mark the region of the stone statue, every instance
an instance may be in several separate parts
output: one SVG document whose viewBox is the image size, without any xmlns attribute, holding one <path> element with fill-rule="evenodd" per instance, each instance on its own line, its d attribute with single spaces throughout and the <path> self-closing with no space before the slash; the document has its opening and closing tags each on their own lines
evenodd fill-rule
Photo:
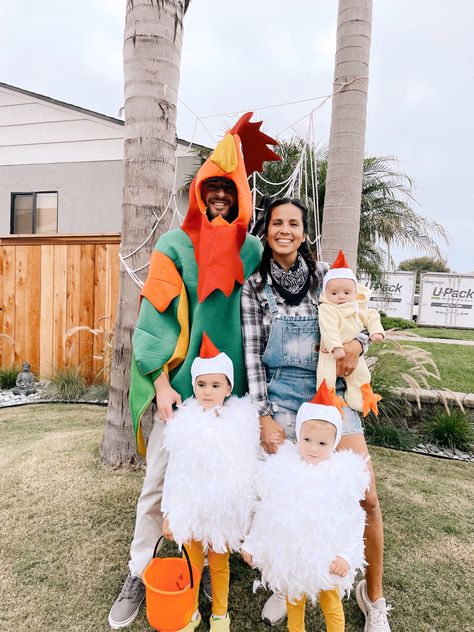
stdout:
<svg viewBox="0 0 474 632">
<path fill-rule="evenodd" d="M 36 393 L 35 380 L 33 375 L 30 370 L 30 364 L 26 361 L 23 362 L 22 371 L 18 375 L 16 379 L 16 385 L 12 391 L 14 395 L 22 395 L 27 396 Z"/>
</svg>

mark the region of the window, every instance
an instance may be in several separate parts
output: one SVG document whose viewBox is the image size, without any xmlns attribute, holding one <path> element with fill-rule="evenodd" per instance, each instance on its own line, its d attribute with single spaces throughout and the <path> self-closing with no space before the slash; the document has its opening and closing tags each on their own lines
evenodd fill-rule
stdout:
<svg viewBox="0 0 474 632">
<path fill-rule="evenodd" d="M 57 222 L 58 196 L 57 192 L 37 192 L 35 193 L 18 193 L 12 194 L 11 209 L 11 234 L 57 234 Z"/>
</svg>

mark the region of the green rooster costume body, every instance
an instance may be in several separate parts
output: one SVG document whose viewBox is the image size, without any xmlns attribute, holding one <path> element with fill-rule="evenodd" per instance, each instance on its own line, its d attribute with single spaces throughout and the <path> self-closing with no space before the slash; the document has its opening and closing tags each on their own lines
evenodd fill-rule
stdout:
<svg viewBox="0 0 474 632">
<path fill-rule="evenodd" d="M 152 255 L 148 277 L 141 292 L 139 317 L 133 338 L 133 353 L 129 399 L 138 449 L 142 455 L 146 451 L 140 420 L 155 396 L 154 380 L 164 371 L 168 373 L 171 386 L 185 399 L 193 394 L 190 369 L 194 358 L 198 355 L 204 329 L 208 331 L 217 347 L 231 358 L 235 373 L 234 395 L 242 396 L 247 390 L 245 375 L 240 318 L 240 295 L 243 282 L 257 269 L 263 248 L 257 238 L 246 233 L 252 214 L 252 198 L 247 178 L 254 170 L 261 170 L 263 160 L 275 160 L 280 158 L 266 146 L 277 142 L 259 131 L 261 123 L 249 123 L 252 113 L 246 113 L 226 135 L 199 170 L 191 185 L 188 213 L 182 227 L 161 236 Z M 218 177 L 233 180 L 237 190 L 238 216 L 230 223 L 220 217 L 209 220 L 201 194 L 203 181 Z"/>
</svg>

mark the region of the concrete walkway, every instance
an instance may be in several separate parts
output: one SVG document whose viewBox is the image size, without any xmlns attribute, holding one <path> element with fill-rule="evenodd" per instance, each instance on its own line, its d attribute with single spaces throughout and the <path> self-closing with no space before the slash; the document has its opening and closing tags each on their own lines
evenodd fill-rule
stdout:
<svg viewBox="0 0 474 632">
<path fill-rule="evenodd" d="M 396 333 L 391 333 L 387 338 L 394 340 L 399 340 L 415 342 L 427 342 L 434 343 L 449 344 L 469 346 L 474 346 L 474 340 L 459 340 L 449 339 L 433 338 L 423 337 L 415 335 L 410 336 L 405 333 L 400 334 Z"/>
</svg>

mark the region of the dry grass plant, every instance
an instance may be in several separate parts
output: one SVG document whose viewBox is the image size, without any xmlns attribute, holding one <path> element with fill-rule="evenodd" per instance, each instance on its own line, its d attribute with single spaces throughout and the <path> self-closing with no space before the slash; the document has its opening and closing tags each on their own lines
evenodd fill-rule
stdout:
<svg viewBox="0 0 474 632">
<path fill-rule="evenodd" d="M 40 407 L 23 407 L 0 410 L 0 491 L 3 511 L 0 527 L 1 557 L 0 588 L 4 600 L 0 612 L 0 629 L 18 632 L 110 632 L 107 620 L 108 610 L 120 589 L 127 571 L 127 563 L 135 518 L 135 503 L 142 485 L 143 473 L 124 470 L 113 471 L 99 464 L 98 452 L 105 416 L 105 410 L 88 406 L 45 405 Z M 467 632 L 474 629 L 474 528 L 471 508 L 474 503 L 474 479 L 471 465 L 372 447 L 371 453 L 378 476 L 378 491 L 384 515 L 385 535 L 385 562 L 384 585 L 387 598 L 394 606 L 391 616 L 392 629 L 407 632 Z M 268 595 L 264 590 L 252 595 L 252 582 L 258 575 L 233 554 L 231 564 L 230 614 L 235 632 L 267 632 L 268 628 L 260 619 L 261 608 Z M 346 616 L 346 632 L 361 632 L 363 619 L 353 596 L 344 605 Z M 319 609 L 307 606 L 307 630 L 325 629 Z M 143 608 L 129 632 L 150 631 Z M 204 622 L 202 631 L 208 630 L 209 604 L 201 599 Z M 285 632 L 286 624 L 274 627 L 275 632 Z"/>
<path fill-rule="evenodd" d="M 372 445 L 377 445 L 399 449 L 410 449 L 415 442 L 415 438 L 407 431 L 405 419 L 410 416 L 410 404 L 401 392 L 400 387 L 409 387 L 414 394 L 418 407 L 421 408 L 420 393 L 421 388 L 429 388 L 428 381 L 430 377 L 440 380 L 439 371 L 430 353 L 413 345 L 400 345 L 395 339 L 387 339 L 383 344 L 371 346 L 369 361 L 372 378 L 372 389 L 383 397 L 379 405 L 379 416 L 370 413 L 365 422 L 367 440 Z"/>
<path fill-rule="evenodd" d="M 102 367 L 96 375 L 95 380 L 96 383 L 108 383 L 110 378 L 110 373 L 112 362 L 113 342 L 114 330 L 107 327 L 111 320 L 111 316 L 105 316 L 98 319 L 93 329 L 87 326 L 75 326 L 68 330 L 65 335 L 65 340 L 73 337 L 80 332 L 85 332 L 90 334 L 95 337 L 98 342 L 97 345 L 99 352 L 91 357 L 102 362 Z M 71 351 L 66 351 L 67 364 L 70 364 L 70 359 Z M 76 338 L 78 344 L 78 339 Z"/>
<path fill-rule="evenodd" d="M 382 417 L 388 417 L 397 416 L 406 404 L 403 396 L 395 390 L 400 387 L 409 387 L 413 391 L 418 407 L 421 407 L 420 394 L 420 389 L 430 389 L 428 378 L 440 379 L 439 370 L 430 352 L 411 344 L 401 344 L 393 339 L 388 339 L 379 345 L 373 345 L 370 350 L 370 356 L 373 360 L 371 364 L 372 389 L 383 397 L 380 407 Z"/>
</svg>

